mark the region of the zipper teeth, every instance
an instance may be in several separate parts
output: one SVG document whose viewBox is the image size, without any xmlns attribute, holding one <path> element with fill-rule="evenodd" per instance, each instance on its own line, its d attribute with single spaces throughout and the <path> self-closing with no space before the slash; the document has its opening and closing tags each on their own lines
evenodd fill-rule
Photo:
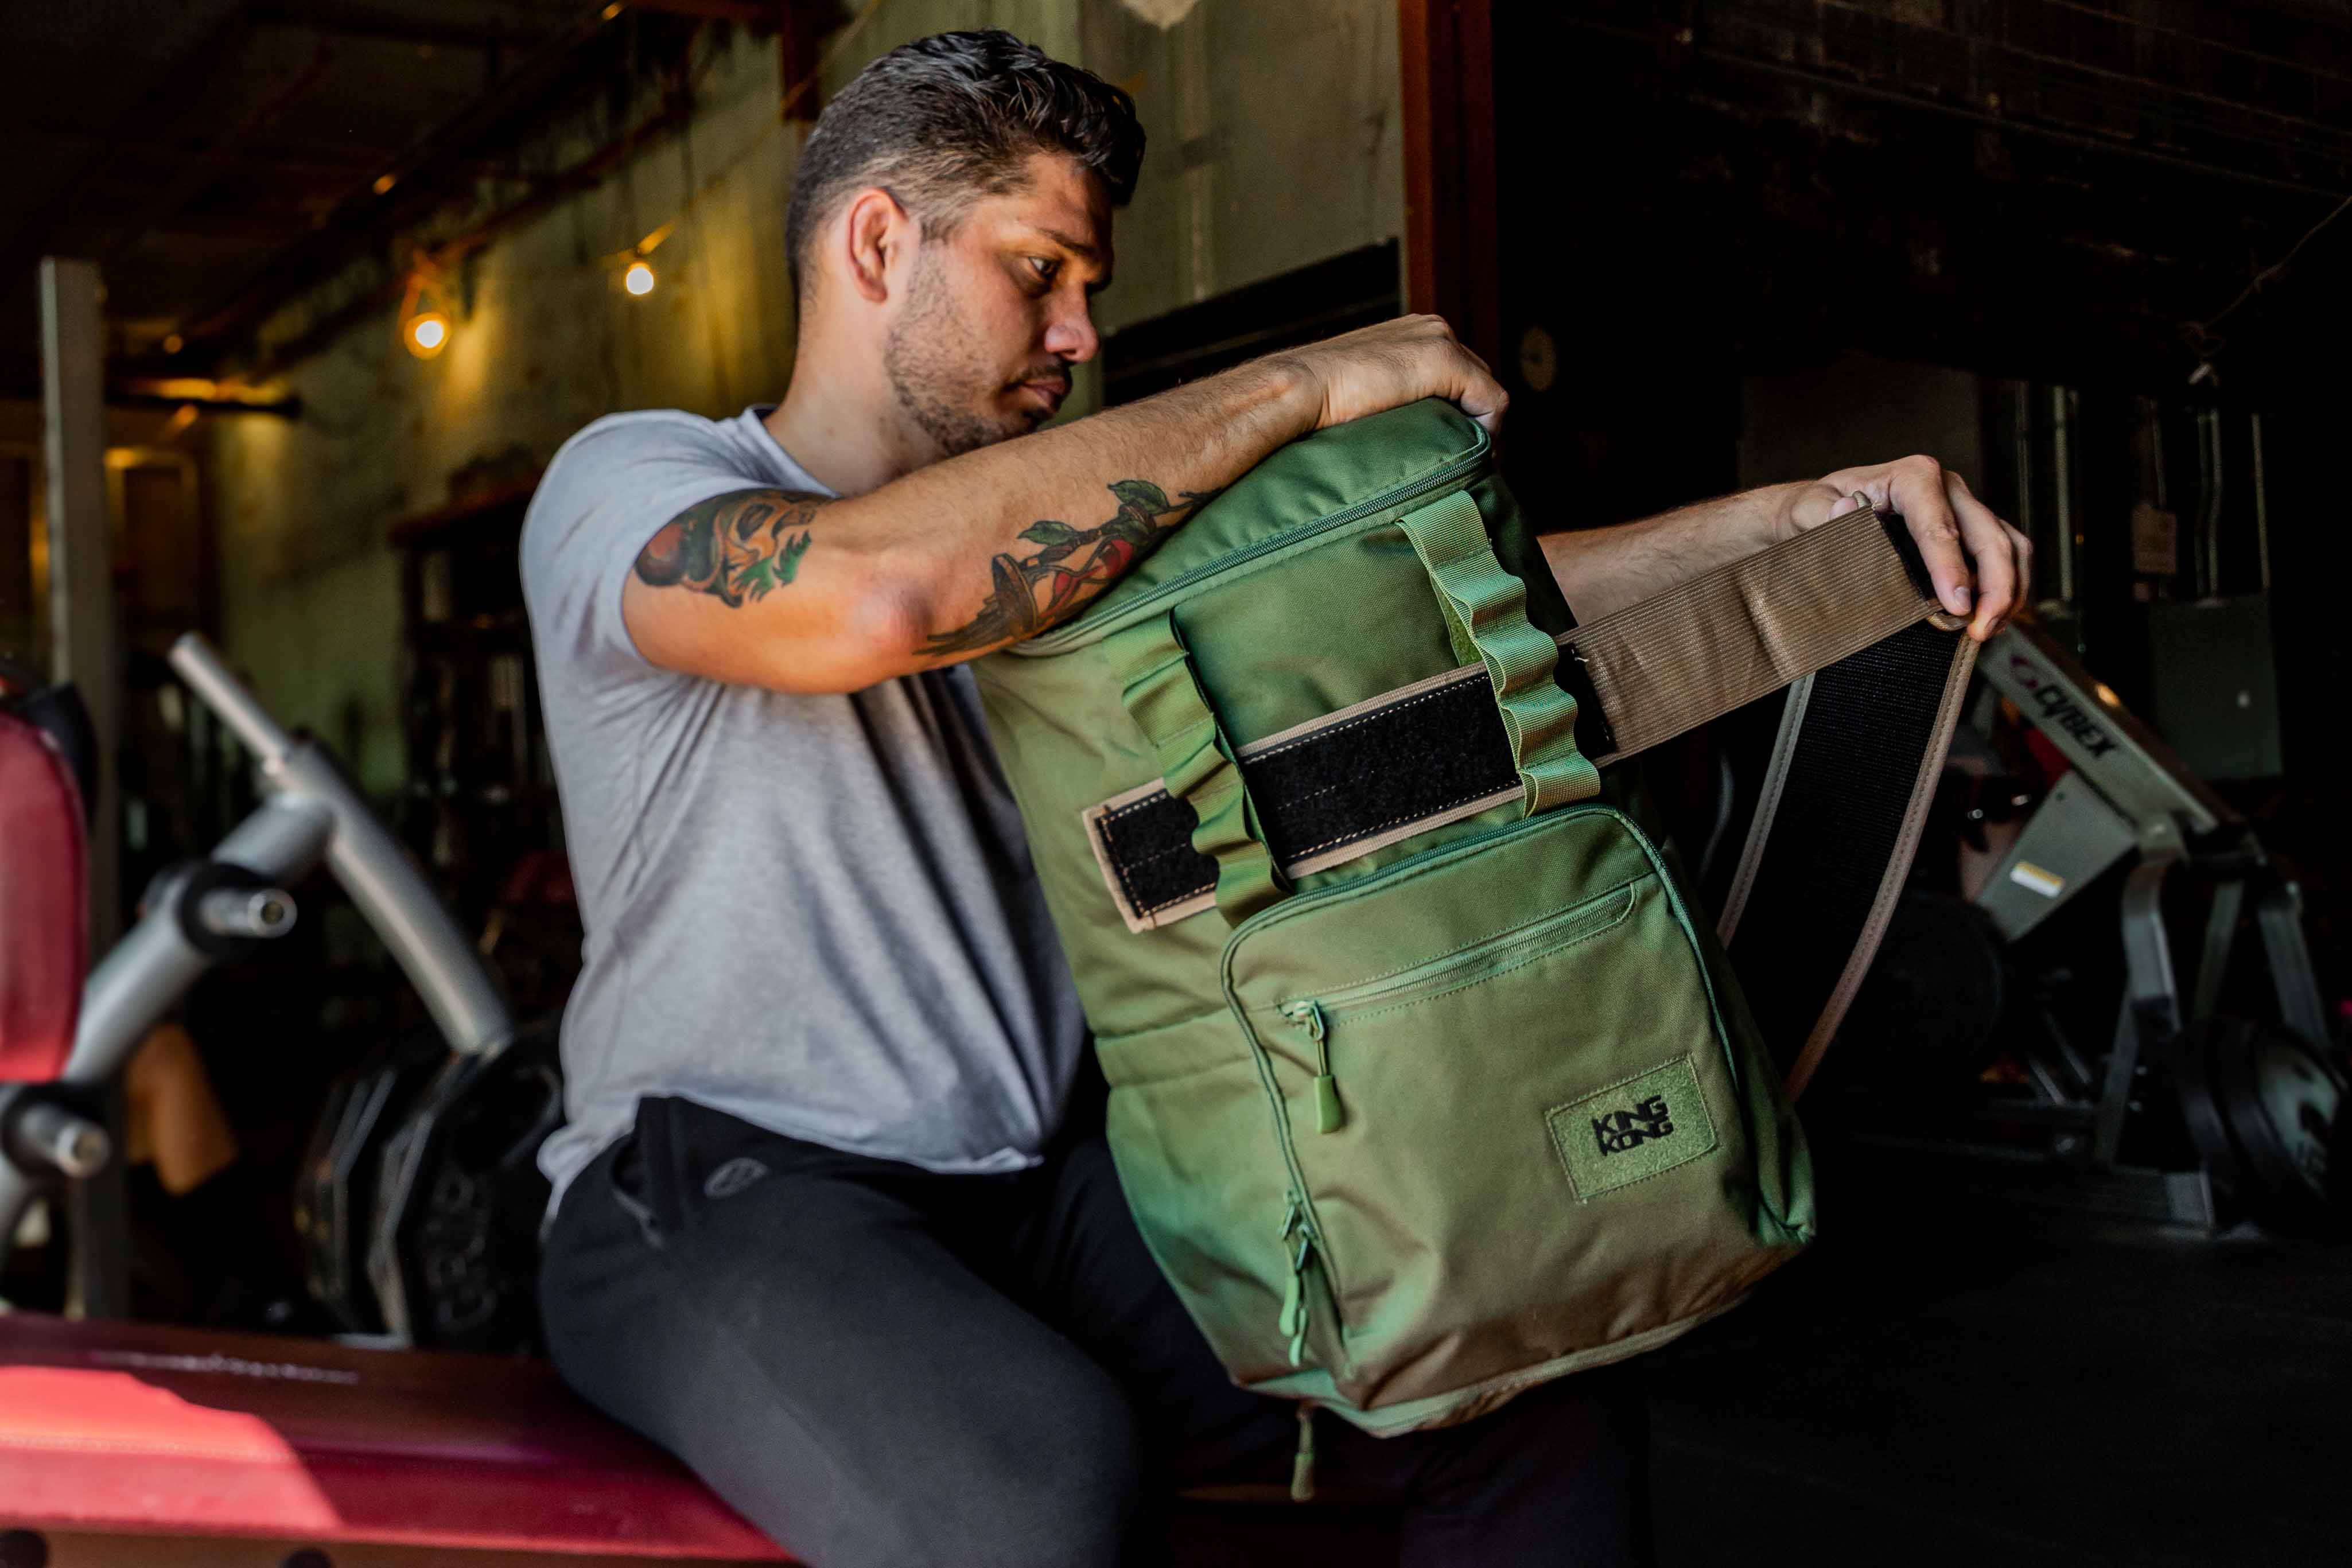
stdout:
<svg viewBox="0 0 2352 1568">
<path fill-rule="evenodd" d="M 1457 970 L 1486 961 L 1499 961 L 1546 943 L 1581 925 L 1602 925 L 1612 911 L 1636 897 L 1637 883 L 1628 883 L 1570 909 L 1559 911 L 1528 927 L 1507 933 L 1455 953 L 1418 965 L 1398 975 L 1320 994 L 1314 999 L 1327 1014 L 1395 997 L 1453 977 Z"/>
<path fill-rule="evenodd" d="M 1488 455 L 1488 446 L 1483 444 L 1439 470 L 1358 502 L 1312 522 L 1271 536 L 1185 572 L 1119 608 L 1112 620 L 1163 601 L 1202 580 L 1223 573 L 1259 557 L 1328 530 L 1339 528 L 1407 500 L 1422 492 L 1449 484 L 1461 474 L 1477 466 Z M 1085 616 L 1064 629 L 1013 645 L 1008 651 L 1035 655 L 1054 653 L 1097 629 Z"/>
</svg>

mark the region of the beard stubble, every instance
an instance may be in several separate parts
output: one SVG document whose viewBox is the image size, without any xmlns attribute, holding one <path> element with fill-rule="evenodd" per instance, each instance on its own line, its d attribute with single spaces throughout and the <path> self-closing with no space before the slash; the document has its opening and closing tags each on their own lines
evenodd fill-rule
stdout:
<svg viewBox="0 0 2352 1568">
<path fill-rule="evenodd" d="M 992 413 L 990 405 L 995 393 L 1024 380 L 1067 373 L 1060 360 L 1050 361 L 1008 381 L 996 374 L 982 359 L 977 339 L 962 315 L 937 256 L 925 254 L 912 277 L 908 308 L 887 334 L 884 347 L 885 369 L 898 404 L 912 422 L 950 457 L 1026 433 L 1045 422 L 1048 413 Z"/>
</svg>

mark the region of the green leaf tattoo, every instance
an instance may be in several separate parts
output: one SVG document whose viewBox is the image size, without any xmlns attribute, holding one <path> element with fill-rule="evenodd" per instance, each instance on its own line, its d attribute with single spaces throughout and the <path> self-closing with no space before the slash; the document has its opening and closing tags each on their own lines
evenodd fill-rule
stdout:
<svg viewBox="0 0 2352 1568">
<path fill-rule="evenodd" d="M 1018 536 L 1039 548 L 1025 557 L 1002 552 L 991 560 L 992 591 L 978 614 L 964 625 L 930 636 L 920 651 L 928 655 L 954 657 L 1032 635 L 1075 613 L 1158 543 L 1160 537 L 1197 513 L 1217 492 L 1185 492 L 1172 504 L 1160 486 L 1141 479 L 1121 479 L 1108 486 L 1118 507 L 1115 516 L 1094 528 L 1081 530 L 1058 520 L 1040 519 Z"/>
<path fill-rule="evenodd" d="M 814 537 L 806 526 L 828 497 L 773 489 L 750 489 L 716 497 L 688 508 L 656 532 L 639 555 L 634 568 L 638 578 L 652 587 L 678 586 L 709 594 L 730 607 L 739 607 L 793 582 Z"/>
</svg>

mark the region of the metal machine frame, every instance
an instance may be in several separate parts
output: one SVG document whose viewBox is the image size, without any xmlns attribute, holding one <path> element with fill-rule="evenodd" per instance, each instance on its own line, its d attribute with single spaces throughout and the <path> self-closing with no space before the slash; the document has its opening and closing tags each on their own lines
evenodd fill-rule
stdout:
<svg viewBox="0 0 2352 1568">
<path fill-rule="evenodd" d="M 74 1044 L 66 1069 L 53 1083 L 0 1087 L 0 1264 L 5 1264 L 23 1211 L 44 1185 L 87 1180 L 105 1167 L 112 1144 L 91 1097 L 121 1071 L 152 1028 L 213 966 L 291 926 L 295 902 L 281 887 L 324 863 L 384 942 L 452 1050 L 461 1056 L 494 1055 L 515 1035 L 515 1026 L 497 983 L 401 845 L 376 818 L 331 753 L 316 742 L 284 731 L 200 634 L 178 638 L 168 655 L 174 670 L 251 752 L 267 799 L 204 859 L 178 867 L 150 898 L 147 912 L 92 970 L 85 985 Z M 75 1277 L 91 1269 L 90 1236 L 73 1236 Z"/>
<path fill-rule="evenodd" d="M 2283 1025 L 2317 1046 L 2329 1040 L 2324 1004 L 2302 928 L 2299 892 L 2263 851 L 2249 825 L 2101 683 L 2042 632 L 2013 624 L 1987 644 L 1977 667 L 1992 691 L 2012 702 L 2073 766 L 2043 799 L 1974 899 L 2004 938 L 2014 943 L 2126 857 L 2137 856 L 2122 887 L 2120 925 L 2126 978 L 2104 1072 L 2095 1070 L 2053 1023 L 2037 1047 L 2020 1052 L 2032 1086 L 2031 1097 L 1971 1100 L 1969 1114 L 2041 1138 L 1974 1141 L 1954 1126 L 1870 1130 L 1864 1141 L 1901 1148 L 1907 1159 L 1930 1159 L 1961 1143 L 1967 1155 L 2003 1156 L 1970 1162 L 1972 1183 L 2005 1169 L 2046 1186 L 2047 1167 L 2057 1164 L 2077 1178 L 2065 1195 L 2072 1204 L 2115 1215 L 2212 1227 L 2218 1220 L 2210 1175 L 2184 1147 L 2183 1169 L 2124 1164 L 2126 1131 L 2136 1111 L 2171 1098 L 2172 1046 L 2186 1028 L 2215 1019 L 2246 904 L 2252 898 Z M 2166 887 L 2178 876 L 2210 887 L 2202 945 L 2185 1002 L 2162 910 Z"/>
</svg>

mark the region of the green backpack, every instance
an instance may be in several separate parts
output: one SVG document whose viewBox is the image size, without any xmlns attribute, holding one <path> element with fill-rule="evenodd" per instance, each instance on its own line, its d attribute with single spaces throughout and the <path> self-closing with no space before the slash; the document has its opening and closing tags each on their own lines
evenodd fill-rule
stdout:
<svg viewBox="0 0 2352 1568">
<path fill-rule="evenodd" d="M 1108 1078 L 1108 1139 L 1142 1237 L 1238 1384 L 1331 1409 L 1383 1435 L 1466 1418 L 1538 1382 L 1654 1347 L 1728 1308 L 1814 1236 L 1813 1189 L 1804 1141 L 1722 948 L 1663 848 L 1596 762 L 1633 748 L 1637 698 L 1612 696 L 1603 725 L 1585 651 L 1561 652 L 1572 621 L 1523 516 L 1493 471 L 1487 434 L 1449 405 L 1430 401 L 1321 432 L 1279 452 L 1209 503 L 1079 619 L 978 663 L 981 694 Z M 1934 610 L 1896 566 L 1903 625 Z M 1633 652 L 1687 635 L 1668 615 Z M 1719 711 L 1741 695 L 1721 683 L 1702 700 Z"/>
</svg>

